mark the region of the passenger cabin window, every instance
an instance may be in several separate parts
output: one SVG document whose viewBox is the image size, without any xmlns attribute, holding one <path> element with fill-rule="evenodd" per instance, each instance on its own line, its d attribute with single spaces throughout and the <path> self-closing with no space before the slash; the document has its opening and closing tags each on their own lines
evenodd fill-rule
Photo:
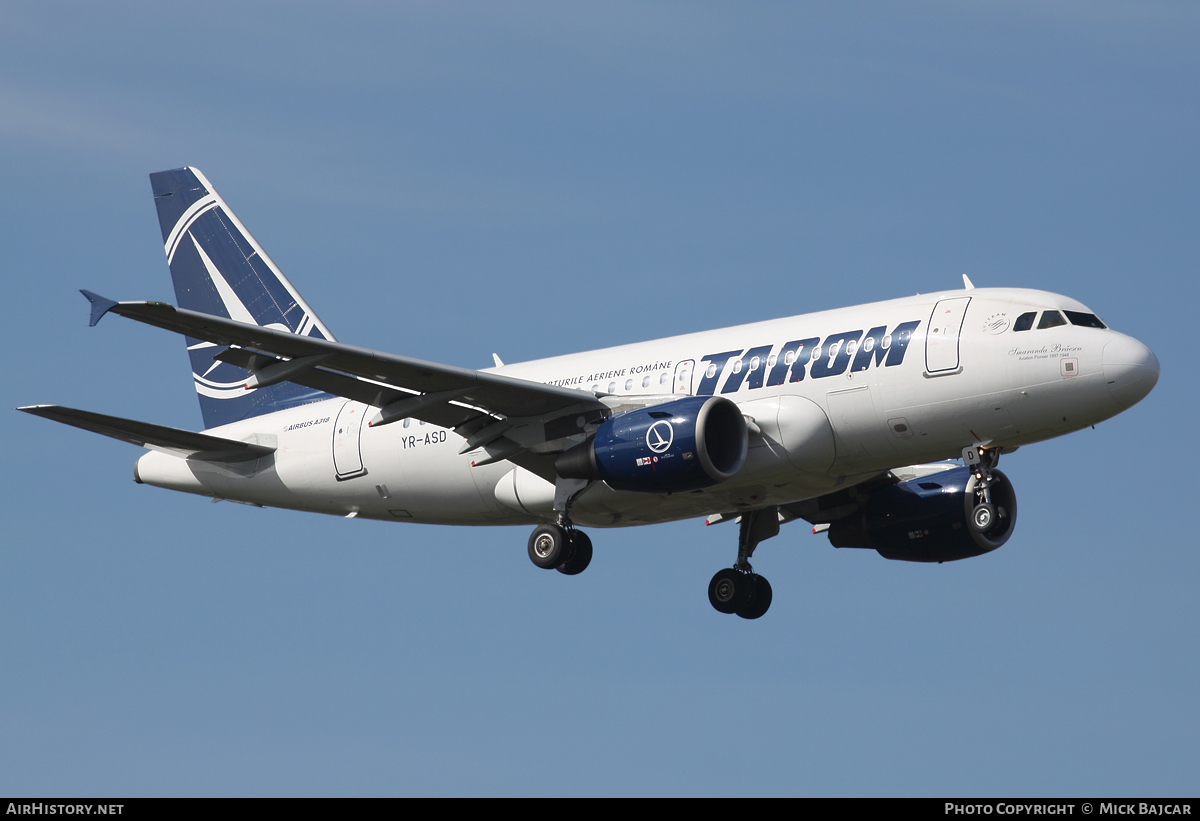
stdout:
<svg viewBox="0 0 1200 821">
<path fill-rule="evenodd" d="M 1014 332 L 1026 331 L 1032 328 L 1034 320 L 1036 317 L 1036 312 L 1029 312 L 1020 315 L 1015 321 L 1013 327 Z"/>
<path fill-rule="evenodd" d="M 1072 325 L 1084 327 L 1098 328 L 1103 329 L 1107 327 L 1101 322 L 1096 315 L 1087 313 L 1068 311 L 1064 311 L 1065 315 Z"/>
<path fill-rule="evenodd" d="M 1058 311 L 1045 311 L 1038 325 L 1039 330 L 1065 325 L 1066 321 Z"/>
</svg>

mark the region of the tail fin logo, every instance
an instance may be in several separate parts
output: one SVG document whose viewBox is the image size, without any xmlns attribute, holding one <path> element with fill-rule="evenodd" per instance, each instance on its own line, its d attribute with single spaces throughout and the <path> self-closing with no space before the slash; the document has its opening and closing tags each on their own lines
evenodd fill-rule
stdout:
<svg viewBox="0 0 1200 821">
<path fill-rule="evenodd" d="M 334 340 L 328 330 L 203 175 L 193 167 L 151 174 L 152 186 L 178 305 L 185 309 L 306 336 Z M 224 348 L 189 338 L 188 347 L 195 384 L 206 423 L 209 427 L 327 397 L 324 393 L 288 383 L 246 390 L 248 371 L 213 358 Z"/>
<path fill-rule="evenodd" d="M 169 265 L 173 263 L 175 250 L 180 239 L 194 221 L 205 212 L 218 206 L 218 200 L 215 194 L 210 194 L 194 202 L 183 214 L 173 228 L 164 245 Z"/>
<path fill-rule="evenodd" d="M 257 324 L 254 317 L 242 302 L 203 249 L 189 233 L 189 239 L 191 239 L 196 251 L 213 283 L 230 318 L 240 322 L 251 324 Z"/>
</svg>

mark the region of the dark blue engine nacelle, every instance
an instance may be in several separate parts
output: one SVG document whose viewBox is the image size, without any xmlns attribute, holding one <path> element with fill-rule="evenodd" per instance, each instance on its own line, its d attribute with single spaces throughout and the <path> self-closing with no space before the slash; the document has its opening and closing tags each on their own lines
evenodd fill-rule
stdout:
<svg viewBox="0 0 1200 821">
<path fill-rule="evenodd" d="M 887 559 L 924 562 L 952 561 L 980 555 L 1002 546 L 1014 531 L 1017 514 L 1016 498 L 1010 481 L 1000 472 L 994 469 L 990 495 L 998 514 L 994 524 L 985 532 L 976 531 L 969 523 L 975 500 L 975 476 L 966 466 L 890 485 L 875 491 L 865 505 L 855 513 L 830 524 L 829 539 L 835 547 L 873 548 Z"/>
<path fill-rule="evenodd" d="M 745 419 L 736 404 L 723 397 L 690 397 L 615 415 L 606 420 L 589 440 L 562 453 L 556 461 L 556 471 L 565 478 L 602 479 L 615 489 L 645 492 L 678 492 L 710 486 L 733 477 L 745 463 L 748 447 L 748 434 Z"/>
</svg>

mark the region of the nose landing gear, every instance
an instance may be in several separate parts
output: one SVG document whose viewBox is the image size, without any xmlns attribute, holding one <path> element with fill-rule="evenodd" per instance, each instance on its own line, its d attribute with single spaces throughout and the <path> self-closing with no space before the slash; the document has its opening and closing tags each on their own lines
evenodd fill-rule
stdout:
<svg viewBox="0 0 1200 821">
<path fill-rule="evenodd" d="M 739 536 L 738 559 L 734 567 L 719 570 L 711 580 L 708 589 L 710 603 L 718 612 L 737 615 L 746 619 L 757 619 L 766 613 L 770 606 L 772 598 L 772 589 L 766 578 L 753 572 L 749 559 L 760 542 L 779 534 L 778 507 L 772 506 L 764 509 L 742 513 Z"/>
<path fill-rule="evenodd" d="M 975 503 L 971 510 L 969 520 L 971 528 L 979 533 L 987 533 L 996 523 L 998 518 L 1005 516 L 1007 512 L 993 504 L 991 489 L 993 481 L 992 471 L 998 463 L 1000 452 L 999 448 L 988 448 L 980 446 L 971 446 L 963 449 L 962 456 L 965 464 L 973 470 L 976 482 L 974 487 Z"/>
</svg>

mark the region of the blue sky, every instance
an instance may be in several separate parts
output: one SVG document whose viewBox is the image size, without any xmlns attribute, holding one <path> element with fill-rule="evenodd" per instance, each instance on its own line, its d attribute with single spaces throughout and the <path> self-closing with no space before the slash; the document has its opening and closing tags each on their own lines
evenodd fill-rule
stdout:
<svg viewBox="0 0 1200 821">
<path fill-rule="evenodd" d="M 1200 235 L 1200 11 L 1193 3 L 619 4 L 34 3 L 0 5 L 0 270 L 6 294 L 4 402 L 62 404 L 193 429 L 201 424 L 181 339 L 113 317 L 90 330 L 81 286 L 118 299 L 174 299 L 146 174 L 186 164 L 201 168 L 341 341 L 472 367 L 514 361 L 951 287 L 967 272 L 977 285 L 1037 287 L 1073 296 L 1157 352 L 1163 377 L 1146 401 L 1103 425 L 1004 458 L 1022 505 L 1014 539 L 991 555 L 937 567 L 890 562 L 870 552 L 838 550 L 796 523 L 759 549 L 755 564 L 776 590 L 771 613 L 754 624 L 716 615 L 704 596 L 709 576 L 735 558 L 735 531 L 696 522 L 594 533 L 595 561 L 581 577 L 538 572 L 525 557 L 526 530 L 403 526 L 250 508 L 134 485 L 136 448 L 9 411 L 0 502 L 0 794 L 526 794 L 1195 795 L 1200 754 L 1196 507 L 1190 449 L 1198 396 L 1194 348 Z"/>
</svg>

